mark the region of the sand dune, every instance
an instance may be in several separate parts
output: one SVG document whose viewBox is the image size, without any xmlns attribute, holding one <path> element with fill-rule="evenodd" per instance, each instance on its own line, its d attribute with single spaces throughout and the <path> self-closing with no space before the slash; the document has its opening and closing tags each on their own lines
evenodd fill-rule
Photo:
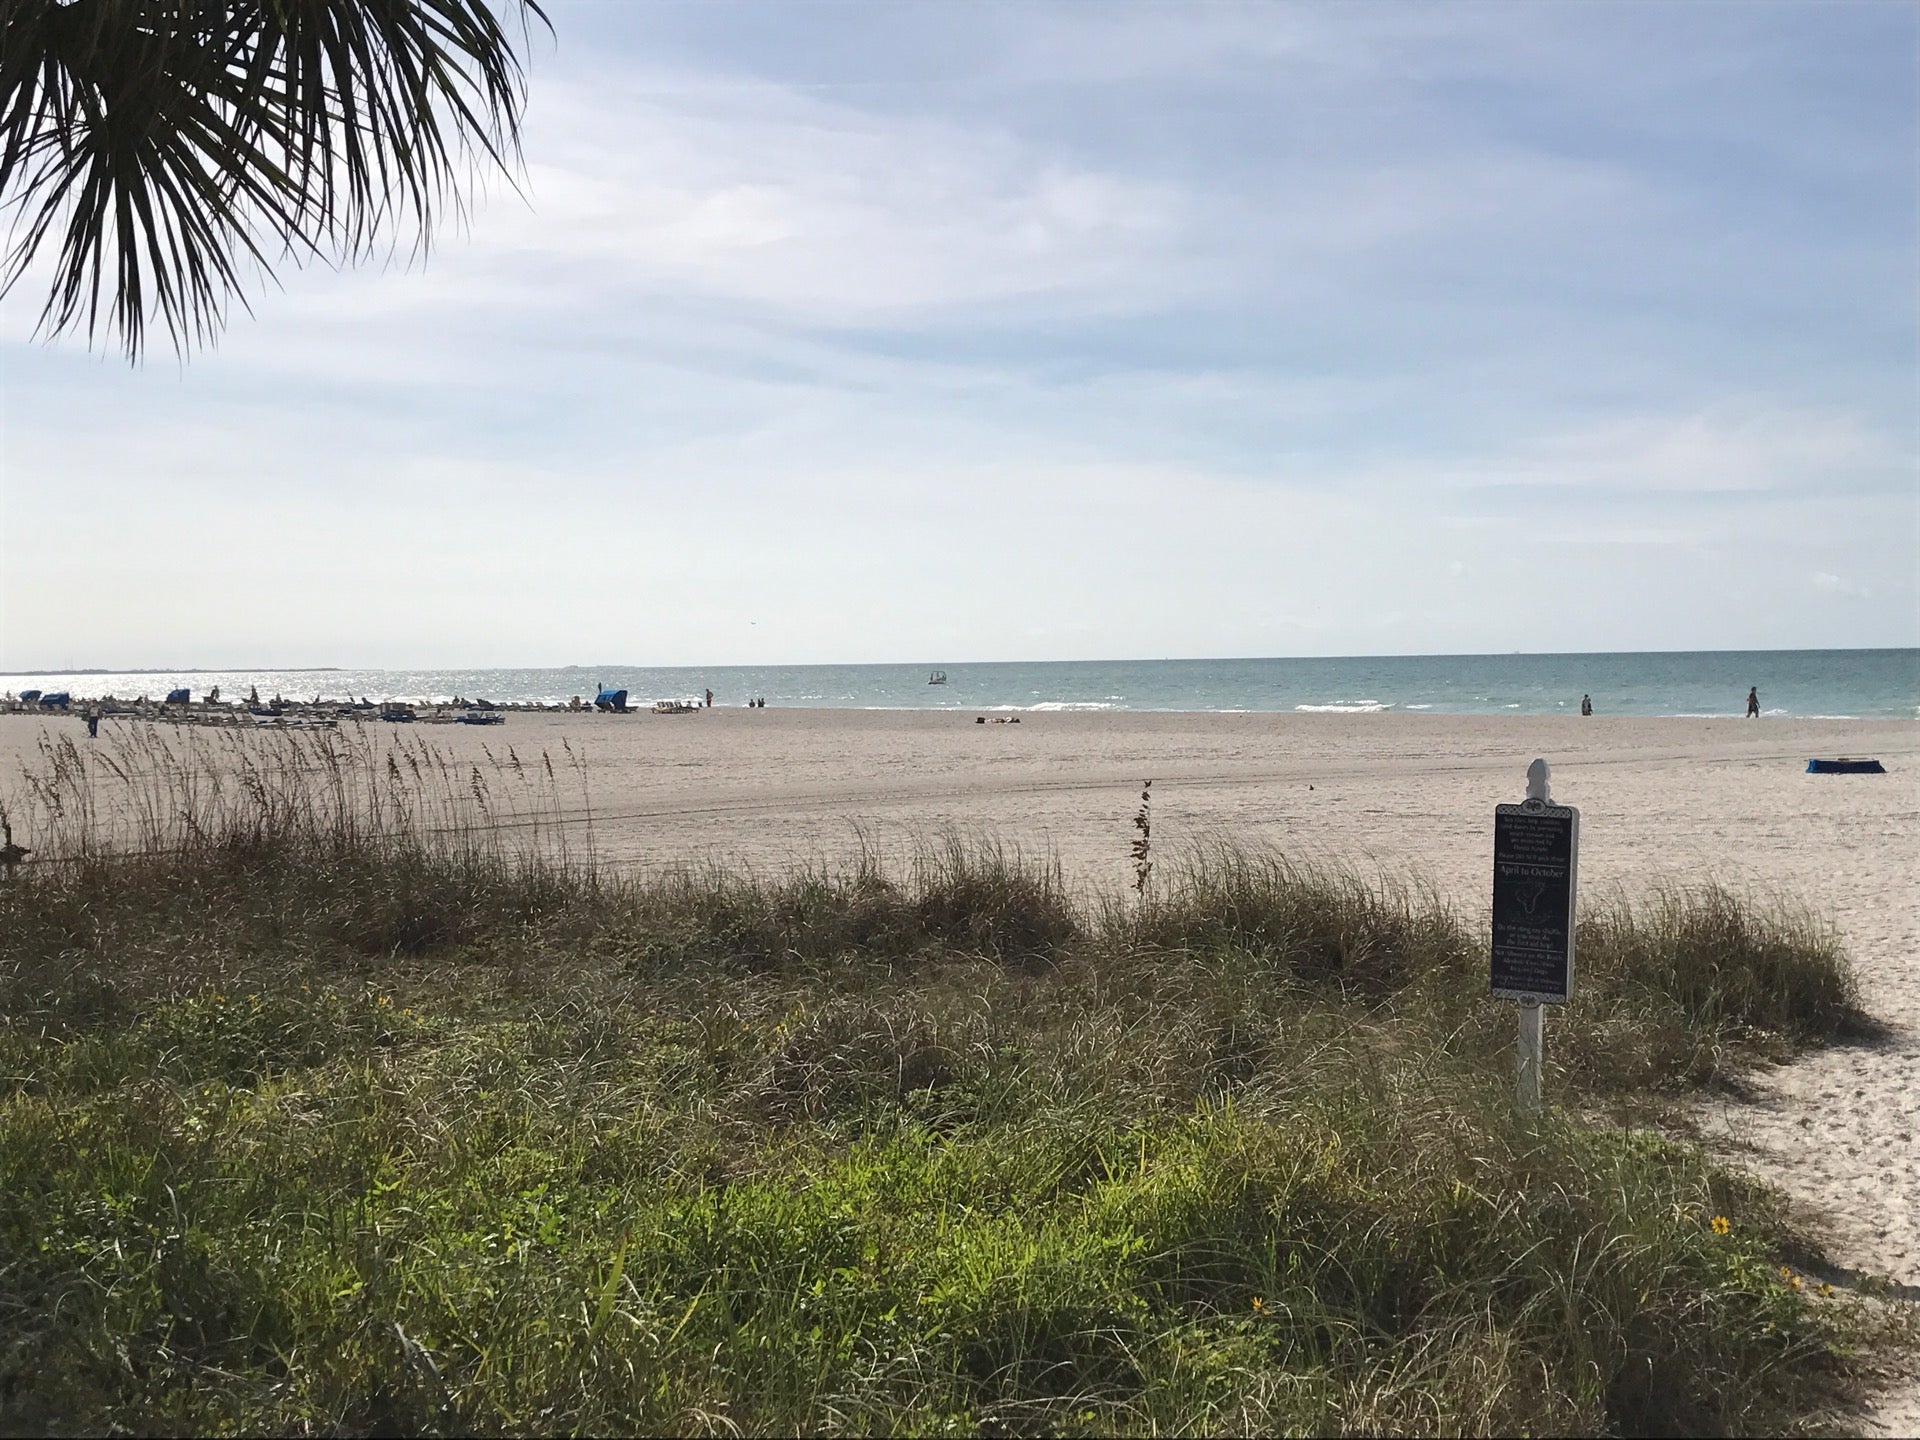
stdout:
<svg viewBox="0 0 1920 1440">
<path fill-rule="evenodd" d="M 512 744 L 523 758 L 566 741 L 587 755 L 595 840 L 604 857 L 620 865 L 743 861 L 769 867 L 842 856 L 865 839 L 887 852 L 952 827 L 1054 855 L 1075 885 L 1117 892 L 1131 877 L 1128 854 L 1141 779 L 1153 778 L 1155 851 L 1163 858 L 1213 838 L 1265 845 L 1423 878 L 1475 920 L 1489 907 L 1492 806 L 1522 797 L 1527 763 L 1537 755 L 1552 762 L 1554 798 L 1582 808 L 1581 886 L 1586 903 L 1660 882 L 1709 880 L 1803 902 L 1840 928 L 1861 974 L 1867 1006 L 1893 1031 L 1883 1044 L 1832 1048 L 1760 1077 L 1754 1103 L 1717 1103 L 1706 1118 L 1719 1140 L 1821 1217 L 1838 1264 L 1920 1285 L 1920 807 L 1920 725 L 1905 721 L 1448 717 L 1421 715 L 1026 714 L 1019 725 L 976 725 L 972 713 L 712 710 L 682 717 L 517 715 L 488 732 L 445 727 L 415 733 L 460 755 Z M 1876 755 L 1890 767 L 1886 776 L 1807 776 L 1809 756 Z M 0 719 L 0 775 L 35 744 L 40 721 Z"/>
</svg>

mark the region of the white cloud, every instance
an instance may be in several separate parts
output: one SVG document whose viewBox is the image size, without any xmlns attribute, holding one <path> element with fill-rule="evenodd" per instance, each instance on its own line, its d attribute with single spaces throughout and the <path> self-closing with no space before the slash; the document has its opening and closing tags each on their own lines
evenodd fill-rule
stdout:
<svg viewBox="0 0 1920 1440">
<path fill-rule="evenodd" d="M 1839 575 L 1817 570 L 1810 573 L 1809 580 L 1814 590 L 1851 599 L 1865 600 L 1873 597 L 1869 587 L 1854 583 Z"/>
<path fill-rule="evenodd" d="M 562 300 L 586 301 L 609 290 L 668 291 L 751 305 L 767 312 L 841 324 L 1002 299 L 1084 295 L 1126 284 L 1180 235 L 1182 199 L 1172 188 L 1071 164 L 1003 129 L 942 119 L 884 116 L 792 89 L 683 78 L 669 93 L 656 96 L 643 75 L 629 92 L 575 83 L 545 89 L 529 135 L 531 209 L 502 198 L 476 218 L 471 246 L 450 263 L 464 274 L 463 294 L 478 297 L 491 275 L 521 272 L 530 259 Z"/>
<path fill-rule="evenodd" d="M 1526 442 L 1488 463 L 1470 483 L 1704 494 L 1869 487 L 1884 489 L 1911 472 L 1912 455 L 1890 434 L 1857 413 L 1754 399 L 1725 403 L 1697 412 L 1665 415 L 1626 415 L 1551 432 Z"/>
</svg>

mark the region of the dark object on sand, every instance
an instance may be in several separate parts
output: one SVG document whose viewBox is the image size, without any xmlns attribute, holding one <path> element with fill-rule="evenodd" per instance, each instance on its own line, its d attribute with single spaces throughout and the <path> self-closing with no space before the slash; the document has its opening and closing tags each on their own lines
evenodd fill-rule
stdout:
<svg viewBox="0 0 1920 1440">
<path fill-rule="evenodd" d="M 628 691 L 624 689 L 614 689 L 602 688 L 597 694 L 593 703 L 595 709 L 610 713 L 624 713 L 627 709 Z"/>
<path fill-rule="evenodd" d="M 42 693 L 39 689 L 28 689 L 20 692 L 19 698 L 22 703 L 32 703 L 40 700 Z"/>
<path fill-rule="evenodd" d="M 1860 759 L 1842 757 L 1833 759 L 1809 759 L 1805 773 L 1816 774 L 1886 774 L 1883 764 L 1876 759 Z"/>
<path fill-rule="evenodd" d="M 4 834 L 4 843 L 0 843 L 0 867 L 10 874 L 30 852 L 29 848 L 14 843 L 10 825 L 0 821 L 0 834 Z"/>
<path fill-rule="evenodd" d="M 380 706 L 379 718 L 384 721 L 400 723 L 410 723 L 416 719 L 416 714 L 411 706 L 398 703 L 385 703 Z"/>
<path fill-rule="evenodd" d="M 505 723 L 505 715 L 495 710 L 484 711 L 471 709 L 455 717 L 455 722 L 470 725 L 500 725 Z"/>
<path fill-rule="evenodd" d="M 183 687 L 170 690 L 167 694 L 165 704 L 190 704 L 190 688 Z"/>
<path fill-rule="evenodd" d="M 43 708 L 50 708 L 65 709 L 69 707 L 71 700 L 70 692 L 63 691 L 45 693 L 39 697 L 39 705 Z"/>
</svg>

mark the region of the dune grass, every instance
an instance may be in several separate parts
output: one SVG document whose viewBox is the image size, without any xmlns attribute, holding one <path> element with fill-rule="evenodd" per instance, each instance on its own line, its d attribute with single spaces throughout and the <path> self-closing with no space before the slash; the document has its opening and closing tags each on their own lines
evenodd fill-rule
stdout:
<svg viewBox="0 0 1920 1440">
<path fill-rule="evenodd" d="M 1817 926 L 1720 891 L 1670 892 L 1583 924 L 1579 999 L 1552 1026 L 1549 1115 L 1524 1124 L 1511 1112 L 1511 1010 L 1485 999 L 1484 943 L 1432 896 L 1228 849 L 1161 863 L 1150 892 L 1090 909 L 1047 866 L 981 844 L 935 843 L 892 872 L 869 857 L 837 870 L 606 875 L 554 817 L 568 767 L 501 759 L 480 785 L 422 745 L 391 766 L 372 740 L 276 737 L 253 787 L 208 781 L 190 749 L 111 757 L 150 800 L 134 806 L 93 756 L 50 755 L 14 808 L 57 838 L 0 895 L 0 1430 L 313 1432 L 822 1431 L 1731 1433 L 1822 1424 L 1871 1330 L 1859 1307 L 1778 1262 L 1787 1232 L 1774 1197 L 1680 1142 L 1583 1120 L 1600 1099 L 1693 1087 L 1851 1024 L 1856 1001 L 1843 955 Z"/>
</svg>

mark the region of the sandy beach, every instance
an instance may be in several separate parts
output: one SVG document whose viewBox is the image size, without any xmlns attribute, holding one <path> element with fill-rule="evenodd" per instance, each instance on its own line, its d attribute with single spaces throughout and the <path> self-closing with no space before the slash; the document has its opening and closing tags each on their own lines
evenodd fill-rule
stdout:
<svg viewBox="0 0 1920 1440">
<path fill-rule="evenodd" d="M 717 709 L 684 716 L 513 715 L 499 728 L 414 727 L 412 734 L 457 755 L 562 753 L 562 741 L 585 754 L 596 846 L 617 866 L 742 861 L 767 868 L 843 857 L 865 840 L 887 854 L 954 829 L 1056 857 L 1072 883 L 1117 894 L 1132 879 L 1128 855 L 1142 779 L 1152 778 L 1155 855 L 1216 839 L 1266 846 L 1427 881 L 1475 921 L 1488 907 L 1492 806 L 1522 797 L 1528 761 L 1549 759 L 1555 799 L 1582 809 L 1581 896 L 1588 905 L 1664 882 L 1707 882 L 1802 903 L 1838 928 L 1858 968 L 1866 1007 L 1892 1030 L 1883 1043 L 1834 1047 L 1759 1077 L 1752 1102 L 1717 1102 L 1703 1119 L 1720 1144 L 1791 1194 L 1818 1222 L 1837 1264 L 1920 1285 L 1920 741 L 1915 722 L 1248 714 L 1026 713 L 1018 724 L 977 724 L 973 713 Z M 0 717 L 0 774 L 13 776 L 46 722 L 85 741 L 79 722 Z M 1806 775 L 1809 756 L 1877 756 L 1889 767 L 1884 776 Z"/>
</svg>

